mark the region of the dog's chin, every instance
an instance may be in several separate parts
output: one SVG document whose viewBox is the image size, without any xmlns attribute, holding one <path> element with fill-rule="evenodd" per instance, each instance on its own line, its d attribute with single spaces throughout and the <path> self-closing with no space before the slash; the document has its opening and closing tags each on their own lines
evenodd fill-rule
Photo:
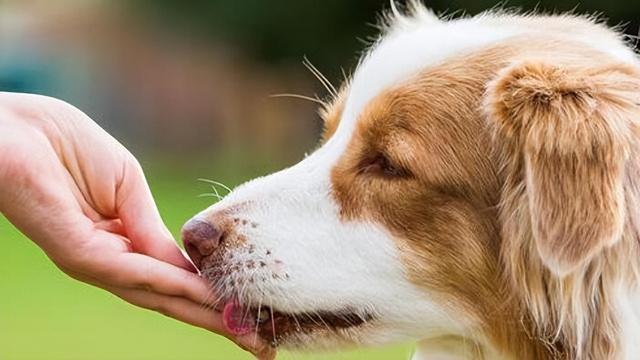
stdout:
<svg viewBox="0 0 640 360">
<path fill-rule="evenodd" d="M 223 322 L 226 331 L 234 335 L 244 335 L 250 333 L 255 333 L 274 347 L 284 347 L 290 349 L 315 349 L 319 350 L 333 347 L 354 345 L 358 343 L 357 338 L 364 328 L 371 325 L 374 319 L 373 315 L 365 311 L 345 307 L 341 310 L 332 311 L 322 310 L 296 313 L 270 306 L 255 305 L 250 303 L 243 303 L 235 299 L 226 301 L 219 308 L 223 315 Z"/>
<path fill-rule="evenodd" d="M 364 333 L 375 326 L 376 314 L 372 309 L 355 306 L 347 301 L 342 304 L 332 304 L 330 308 L 309 306 L 292 308 L 291 304 L 304 304 L 302 300 L 296 301 L 296 294 L 286 294 L 284 290 L 277 285 L 284 281 L 290 281 L 289 275 L 281 270 L 279 260 L 255 259 L 246 256 L 259 251 L 252 246 L 248 246 L 240 251 L 222 253 L 203 259 L 200 265 L 201 274 L 211 285 L 214 293 L 220 297 L 215 308 L 222 313 L 224 327 L 227 333 L 237 336 L 249 334 L 256 334 L 272 346 L 296 350 L 333 350 L 360 345 Z"/>
</svg>

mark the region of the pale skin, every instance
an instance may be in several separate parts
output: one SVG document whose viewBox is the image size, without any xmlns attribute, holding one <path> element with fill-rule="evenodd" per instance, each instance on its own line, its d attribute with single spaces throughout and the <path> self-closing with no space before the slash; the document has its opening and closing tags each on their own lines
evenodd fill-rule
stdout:
<svg viewBox="0 0 640 360">
<path fill-rule="evenodd" d="M 131 153 L 78 109 L 62 101 L 47 97 L 27 94 L 0 93 L 0 212 L 22 232 L 39 246 L 58 267 L 73 278 L 102 288 L 132 304 L 159 312 L 176 319 L 226 336 L 262 360 L 274 359 L 275 351 L 251 334 L 236 339 L 224 332 L 220 313 L 208 306 L 216 300 L 210 288 L 177 245 L 161 219 L 140 165 Z"/>
</svg>

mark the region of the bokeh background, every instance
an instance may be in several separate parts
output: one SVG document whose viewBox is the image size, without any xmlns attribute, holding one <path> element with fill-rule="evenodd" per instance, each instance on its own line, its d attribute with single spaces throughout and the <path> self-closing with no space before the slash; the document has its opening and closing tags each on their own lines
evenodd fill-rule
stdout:
<svg viewBox="0 0 640 360">
<path fill-rule="evenodd" d="M 305 56 L 337 85 L 353 68 L 366 42 L 377 33 L 374 25 L 380 10 L 390 7 L 387 0 L 188 0 L 76 0 L 0 0 L 0 90 L 41 93 L 61 98 L 82 109 L 129 148 L 142 162 L 164 219 L 175 235 L 190 216 L 214 201 L 197 195 L 209 191 L 207 185 L 196 181 L 197 177 L 214 179 L 230 186 L 296 162 L 315 146 L 321 126 L 314 103 L 294 99 L 270 98 L 269 94 L 292 93 L 323 97 L 327 92 L 301 63 Z M 38 359 L 149 359 L 160 360 L 251 359 L 247 355 L 217 336 L 143 310 L 136 309 L 105 292 L 71 280 L 54 267 L 39 250 L 0 216 L 0 360 Z M 621 24 L 628 34 L 637 35 L 640 22 L 640 1 L 615 0 L 512 1 L 507 6 L 605 14 L 611 25 Z M 412 348 L 409 343 L 396 346 L 323 355 L 284 354 L 281 359 L 408 359 Z M 495 1 L 463 0 L 426 2 L 439 12 L 461 10 L 471 15 L 496 5 Z"/>
</svg>

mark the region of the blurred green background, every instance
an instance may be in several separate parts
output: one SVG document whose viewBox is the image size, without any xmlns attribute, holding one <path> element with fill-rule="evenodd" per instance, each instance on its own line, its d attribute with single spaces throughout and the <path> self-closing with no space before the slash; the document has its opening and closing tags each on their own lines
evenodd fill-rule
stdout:
<svg viewBox="0 0 640 360">
<path fill-rule="evenodd" d="M 33 92 L 59 97 L 81 108 L 140 157 L 164 219 L 176 236 L 183 222 L 213 201 L 197 196 L 210 190 L 196 178 L 211 178 L 232 186 L 295 162 L 315 146 L 321 125 L 314 104 L 292 99 L 270 99 L 269 94 L 284 93 L 325 96 L 326 92 L 301 63 L 304 55 L 336 84 L 353 69 L 366 40 L 377 34 L 373 25 L 380 10 L 390 7 L 387 0 L 275 0 L 194 0 L 188 1 L 166 0 L 0 0 L 0 90 Z M 73 281 L 56 269 L 37 248 L 0 217 L 0 360 L 133 359 L 247 359 L 251 358 L 218 336 L 128 305 L 105 292 Z M 640 2 L 622 1 L 512 1 L 505 4 L 530 9 L 603 13 L 612 25 L 621 24 L 629 35 L 637 35 L 640 22 Z M 284 354 L 281 359 L 383 360 L 408 359 L 413 346 L 405 345 L 325 355 Z M 495 1 L 461 0 L 425 2 L 440 13 L 462 9 L 471 14 L 495 6 Z"/>
<path fill-rule="evenodd" d="M 23 238 L 4 218 L 0 217 L 0 232 L 2 239 L 0 256 L 0 360 L 36 359 L 41 360 L 164 360 L 253 359 L 224 339 L 206 331 L 186 325 L 152 312 L 135 308 L 106 292 L 83 284 L 69 278 L 57 269 L 34 244 Z M 211 204 L 211 198 L 198 198 L 197 194 L 210 191 L 206 186 L 195 181 L 196 177 L 206 175 L 221 179 L 231 184 L 239 183 L 241 170 L 222 162 L 209 163 L 206 170 L 194 171 L 194 164 L 164 163 L 160 160 L 146 163 L 148 177 L 160 209 L 169 227 L 175 233 L 190 215 Z M 397 346 L 389 348 L 325 355 L 304 355 L 283 353 L 279 359 L 353 360 L 358 359 L 408 359 L 411 352 L 411 346 Z"/>
</svg>

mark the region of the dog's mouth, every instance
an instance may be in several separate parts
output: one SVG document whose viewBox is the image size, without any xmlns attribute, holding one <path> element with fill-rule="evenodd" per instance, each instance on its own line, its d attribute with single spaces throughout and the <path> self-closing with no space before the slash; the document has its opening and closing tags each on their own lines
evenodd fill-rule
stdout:
<svg viewBox="0 0 640 360">
<path fill-rule="evenodd" d="M 237 301 L 228 301 L 222 310 L 224 327 L 230 334 L 238 336 L 254 332 L 275 347 L 288 337 L 297 334 L 302 334 L 322 330 L 334 332 L 340 330 L 360 326 L 374 319 L 370 314 L 348 310 L 334 312 L 326 311 L 318 311 L 306 313 L 288 313 L 276 310 L 271 307 L 262 306 L 258 307 L 240 305 Z"/>
</svg>

